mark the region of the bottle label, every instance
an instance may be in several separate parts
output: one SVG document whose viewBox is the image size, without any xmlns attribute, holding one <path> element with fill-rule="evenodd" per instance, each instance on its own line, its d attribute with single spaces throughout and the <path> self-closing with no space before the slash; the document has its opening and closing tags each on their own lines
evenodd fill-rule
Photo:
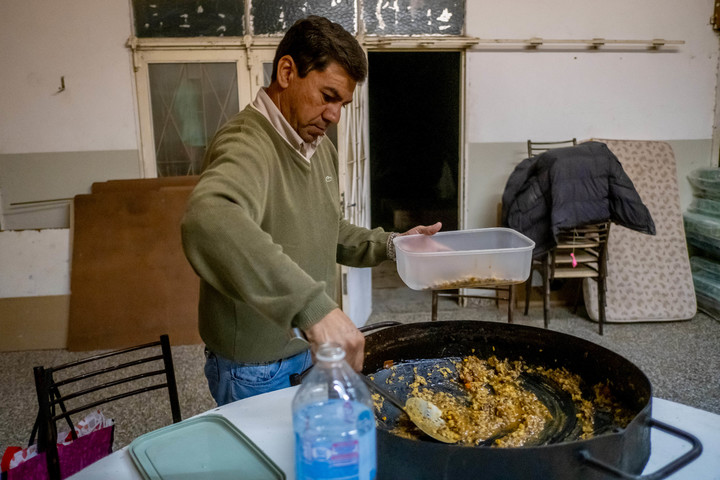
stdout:
<svg viewBox="0 0 720 480">
<path fill-rule="evenodd" d="M 305 407 L 295 416 L 296 444 L 296 464 L 298 480 L 373 480 L 376 475 L 376 441 L 373 415 L 367 406 L 354 402 L 331 401 Z"/>
</svg>

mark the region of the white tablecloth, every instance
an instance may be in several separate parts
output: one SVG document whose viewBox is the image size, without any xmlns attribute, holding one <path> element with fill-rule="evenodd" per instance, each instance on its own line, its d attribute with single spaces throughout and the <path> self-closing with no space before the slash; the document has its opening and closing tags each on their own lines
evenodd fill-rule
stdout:
<svg viewBox="0 0 720 480">
<path fill-rule="evenodd" d="M 288 480 L 294 480 L 294 443 L 290 404 L 298 386 L 239 401 L 207 412 L 221 414 L 238 427 L 284 471 Z M 674 480 L 720 480 L 720 416 L 684 405 L 653 397 L 653 418 L 684 430 L 698 437 L 703 445 L 703 452 L 700 457 L 668 478 Z M 142 480 L 142 476 L 135 467 L 126 447 L 95 463 L 70 478 L 76 480 L 102 479 L 107 480 L 135 479 Z M 653 472 L 690 449 L 687 443 L 653 428 L 651 435 L 651 456 L 643 474 Z"/>
</svg>

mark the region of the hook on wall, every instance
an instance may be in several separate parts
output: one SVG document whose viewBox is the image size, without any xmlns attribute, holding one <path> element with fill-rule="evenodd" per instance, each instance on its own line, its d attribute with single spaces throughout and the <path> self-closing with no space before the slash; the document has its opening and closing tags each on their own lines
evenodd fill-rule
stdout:
<svg viewBox="0 0 720 480">
<path fill-rule="evenodd" d="M 60 86 L 56 92 L 54 93 L 60 93 L 64 91 L 66 87 L 65 88 L 65 83 L 64 76 L 61 76 L 61 82 Z"/>
</svg>

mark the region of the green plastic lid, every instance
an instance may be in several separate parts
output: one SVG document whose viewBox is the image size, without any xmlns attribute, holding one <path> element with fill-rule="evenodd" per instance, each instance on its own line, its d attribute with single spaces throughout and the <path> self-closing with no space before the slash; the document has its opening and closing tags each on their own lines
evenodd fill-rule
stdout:
<svg viewBox="0 0 720 480">
<path fill-rule="evenodd" d="M 286 479 L 285 474 L 273 461 L 224 416 L 209 414 L 180 422 L 143 435 L 134 440 L 128 447 L 132 460 L 145 480 L 164 479 L 206 479 L 221 480 L 225 479 L 256 480 Z"/>
</svg>

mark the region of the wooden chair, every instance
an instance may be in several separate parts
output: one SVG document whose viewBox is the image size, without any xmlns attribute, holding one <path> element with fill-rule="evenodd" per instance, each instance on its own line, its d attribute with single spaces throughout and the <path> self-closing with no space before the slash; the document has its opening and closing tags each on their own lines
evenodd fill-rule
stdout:
<svg viewBox="0 0 720 480">
<path fill-rule="evenodd" d="M 578 261 L 581 269 L 575 272 L 560 270 L 558 274 L 551 275 L 548 281 L 543 274 L 544 321 L 546 329 L 548 325 L 549 305 L 549 282 L 556 278 L 596 278 L 602 286 L 599 290 L 598 295 L 602 300 L 599 305 L 599 333 L 603 335 L 603 326 L 605 318 L 605 267 L 606 246 L 603 245 L 602 266 L 595 263 L 598 272 L 602 269 L 602 277 L 591 275 L 588 269 L 593 270 L 589 265 L 593 265 L 592 259 L 583 253 L 582 257 L 588 260 L 587 264 Z M 548 142 L 542 142 L 527 140 L 527 146 L 528 158 L 552 149 L 578 145 L 576 138 L 567 140 Z M 528 315 L 529 303 L 533 277 L 532 272 L 526 283 L 525 308 L 525 315 Z M 547 266 L 542 262 L 537 262 L 533 260 L 533 269 L 539 269 L 543 273 Z M 565 261 L 571 257 L 561 257 L 561 269 L 567 266 Z M 558 250 L 562 251 L 564 247 L 559 243 L 555 250 L 551 254 L 556 255 Z M 581 291 L 578 284 L 575 307 L 577 307 L 579 295 Z M 553 268 L 555 255 L 550 266 L 551 273 L 555 272 Z M 607 240 L 607 231 L 604 239 L 606 245 Z M 606 227 L 609 231 L 609 222 Z"/>
<path fill-rule="evenodd" d="M 529 140 L 527 142 L 528 157 L 534 156 L 551 149 L 578 145 L 576 138 L 571 138 L 573 139 L 560 141 L 550 142 L 540 142 Z"/>
<path fill-rule="evenodd" d="M 598 312 L 599 334 L 603 336 L 603 329 L 605 320 L 607 260 L 607 243 L 609 235 L 610 221 L 587 225 L 571 229 L 563 230 L 559 233 L 557 246 L 540 257 L 533 259 L 533 268 L 540 271 L 542 279 L 544 326 L 548 329 L 549 321 L 550 297 L 550 285 L 553 280 L 574 278 L 578 279 L 591 278 L 598 282 Z M 526 283 L 525 298 L 525 315 L 528 314 L 530 297 L 532 290 L 532 274 Z M 579 296 L 581 283 L 576 294 L 576 307 Z"/>
<path fill-rule="evenodd" d="M 35 366 L 34 371 L 37 397 L 39 406 L 37 419 L 30 440 L 33 445 L 36 434 L 38 453 L 45 453 L 48 473 L 51 480 L 59 480 L 74 472 L 61 472 L 57 444 L 57 421 L 65 421 L 70 428 L 73 441 L 77 440 L 72 416 L 106 403 L 151 391 L 166 388 L 169 396 L 170 412 L 173 423 L 181 422 L 181 415 L 171 351 L 168 335 L 162 335 L 158 341 L 100 354 L 54 367 Z"/>
</svg>

